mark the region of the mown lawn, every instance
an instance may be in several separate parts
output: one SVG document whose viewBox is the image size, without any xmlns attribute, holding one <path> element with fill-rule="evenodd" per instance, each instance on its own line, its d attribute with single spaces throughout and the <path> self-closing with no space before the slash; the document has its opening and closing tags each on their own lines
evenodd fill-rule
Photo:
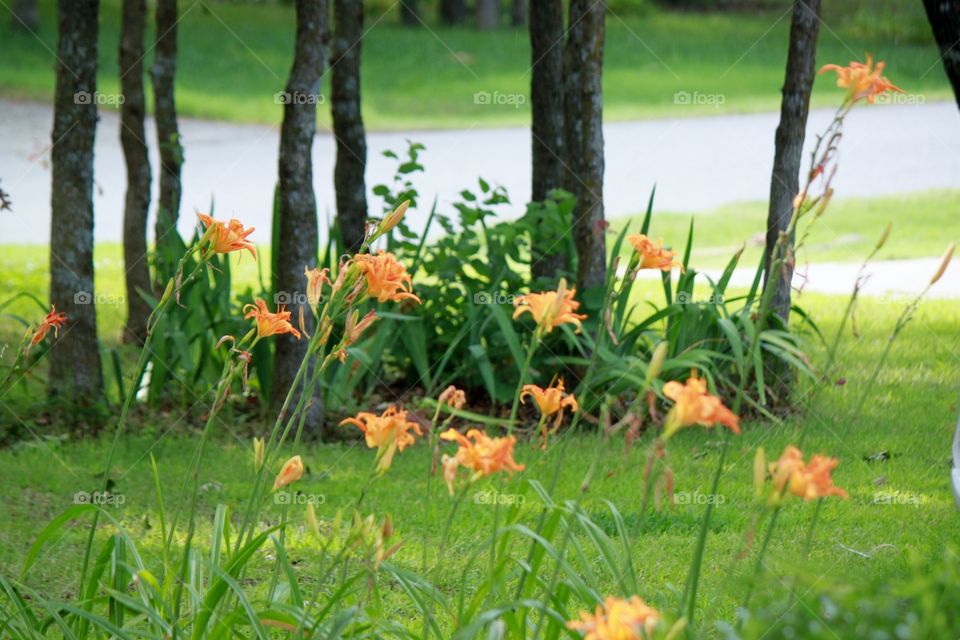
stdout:
<svg viewBox="0 0 960 640">
<path fill-rule="evenodd" d="M 604 116 L 607 120 L 778 110 L 789 25 L 789 13 L 780 8 L 760 12 L 672 13 L 651 9 L 640 15 L 612 13 L 608 16 L 604 79 Z M 438 26 L 428 17 L 429 28 L 407 29 L 398 25 L 397 9 L 380 4 L 369 6 L 363 52 L 362 86 L 366 124 L 373 129 L 469 127 L 525 124 L 529 118 L 529 42 L 526 30 L 505 28 L 485 34 L 469 27 L 451 28 Z M 273 96 L 285 86 L 293 48 L 293 10 L 289 3 L 230 3 L 211 0 L 181 2 L 177 99 L 181 116 L 277 123 L 283 111 Z M 906 5 L 867 14 L 890 29 L 844 17 L 845 7 L 825 14 L 817 61 L 843 63 L 869 52 L 888 61 L 889 76 L 915 100 L 950 99 L 950 90 L 938 61 L 939 55 L 917 6 Z M 55 1 L 41 0 L 42 25 L 38 37 L 5 29 L 0 50 L 0 95 L 46 101 L 52 99 L 56 42 Z M 120 0 L 102 1 L 99 91 L 107 96 L 117 93 L 117 47 Z M 812 103 L 817 107 L 836 104 L 832 77 L 818 78 Z M 319 110 L 322 124 L 330 124 L 325 104 Z M 490 96 L 486 104 L 476 95 L 484 92 Z M 686 104 L 674 96 L 686 93 Z"/>
<path fill-rule="evenodd" d="M 960 377 L 960 306 L 954 301 L 926 302 L 894 347 L 888 364 L 862 414 L 851 415 L 901 307 L 865 298 L 858 313 L 859 338 L 848 337 L 842 346 L 838 372 L 814 402 L 780 424 L 751 421 L 732 445 L 720 487 L 704 571 L 700 616 L 709 621 L 732 620 L 752 567 L 751 559 L 737 559 L 754 516 L 752 476 L 753 450 L 761 444 L 772 457 L 803 436 L 805 451 L 827 453 L 841 459 L 834 481 L 850 493 L 850 501 L 830 500 L 824 505 L 809 559 L 801 561 L 801 550 L 814 505 L 794 502 L 785 508 L 766 565 L 773 576 L 760 591 L 758 601 L 786 601 L 792 578 L 798 576 L 820 588 L 840 584 L 852 586 L 894 580 L 907 574 L 916 561 L 931 562 L 959 549 L 958 515 L 949 490 L 949 448 L 957 411 L 957 381 Z M 650 433 L 627 453 L 618 437 L 608 441 L 592 433 L 558 436 L 545 454 L 524 441 L 516 457 L 528 467 L 499 488 L 505 495 L 524 496 L 519 521 L 533 525 L 539 510 L 529 479 L 547 483 L 556 464 L 561 464 L 556 499 L 577 499 L 610 536 L 617 532 L 603 501 L 610 499 L 638 531 L 633 547 L 645 598 L 660 609 L 676 610 L 675 588 L 681 590 L 718 453 L 719 431 L 688 429 L 669 444 L 668 462 L 675 473 L 679 504 L 639 523 L 636 517 L 642 494 L 642 472 Z M 494 509 L 482 497 L 499 486 L 495 480 L 479 482 L 455 519 L 449 551 L 437 559 L 437 539 L 451 502 L 438 479 L 426 499 L 430 452 L 421 444 L 399 455 L 388 475 L 376 482 L 363 504 L 364 513 L 391 514 L 403 545 L 396 561 L 418 572 L 425 544 L 433 579 L 447 594 L 458 589 L 464 576 L 469 591 L 472 573 L 484 567 L 467 567 L 470 554 L 488 543 Z M 75 442 L 49 437 L 49 425 L 32 423 L 36 436 L 0 453 L 0 573 L 16 576 L 28 548 L 46 522 L 71 505 L 75 491 L 98 488 L 108 437 Z M 146 564 L 157 566 L 160 543 L 157 497 L 150 470 L 150 455 L 157 459 L 168 513 L 173 507 L 197 440 L 195 427 L 171 413 L 139 415 L 121 444 L 113 474 L 115 493 L 124 495 L 124 504 L 108 507 L 138 543 Z M 201 472 L 201 540 L 208 541 L 213 510 L 219 502 L 241 511 L 252 482 L 251 425 L 239 426 L 227 417 L 216 426 L 217 447 L 210 447 Z M 357 443 L 303 446 L 309 472 L 298 488 L 308 495 L 323 496 L 318 514 L 327 521 L 339 510 L 351 510 L 373 455 Z M 84 541 L 84 522 L 76 521 L 47 548 L 26 580 L 53 598 L 75 592 L 78 558 Z M 305 532 L 303 508 L 294 508 L 287 550 L 299 573 L 308 580 L 318 558 L 317 543 Z M 802 301 L 828 337 L 835 331 L 844 298 L 804 294 Z M 249 576 L 253 588 L 265 587 L 271 566 L 266 547 Z M 401 595 L 388 589 L 385 606 L 403 607 Z M 278 520 L 280 506 L 268 505 L 263 524 Z M 638 296 L 659 296 L 655 286 L 639 286 Z M 810 350 L 815 363 L 820 361 L 818 342 L 811 335 Z"/>
</svg>

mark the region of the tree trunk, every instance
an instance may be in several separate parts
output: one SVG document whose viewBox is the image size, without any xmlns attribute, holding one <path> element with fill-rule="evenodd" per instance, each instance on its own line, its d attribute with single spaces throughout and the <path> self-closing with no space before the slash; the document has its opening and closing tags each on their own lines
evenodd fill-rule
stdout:
<svg viewBox="0 0 960 640">
<path fill-rule="evenodd" d="M 179 256 L 175 255 L 179 250 L 176 232 L 181 196 L 181 172 L 183 160 L 183 150 L 178 129 L 175 96 L 175 78 L 177 55 L 177 29 L 178 17 L 177 0 L 157 0 L 155 17 L 157 38 L 155 43 L 152 73 L 154 92 L 154 107 L 160 159 L 159 202 L 155 227 L 156 281 L 162 288 L 172 274 Z"/>
<path fill-rule="evenodd" d="M 569 11 L 569 26 L 564 54 L 565 83 L 564 88 L 565 120 L 565 163 L 568 167 L 565 188 L 576 196 L 573 229 L 578 256 L 578 284 L 583 289 L 602 286 L 605 278 L 606 264 L 603 192 L 604 157 L 602 122 L 602 75 L 606 5 L 605 1 L 571 0 Z"/>
<path fill-rule="evenodd" d="M 11 26 L 15 29 L 32 33 L 38 31 L 40 23 L 39 16 L 39 9 L 37 0 L 16 0 L 12 2 L 11 17 Z"/>
<path fill-rule="evenodd" d="M 476 0 L 476 18 L 478 28 L 484 30 L 491 30 L 495 29 L 499 26 L 500 16 L 500 0 Z"/>
<path fill-rule="evenodd" d="M 512 0 L 511 9 L 511 25 L 515 27 L 521 27 L 525 25 L 527 20 L 527 7 L 526 0 Z"/>
<path fill-rule="evenodd" d="M 99 0 L 59 0 L 57 62 L 51 156 L 52 174 L 50 264 L 50 303 L 70 318 L 51 348 L 49 359 L 49 389 L 51 396 L 63 401 L 66 406 L 87 406 L 97 403 L 102 397 L 102 375 L 97 332 L 94 283 L 93 242 L 94 215 L 92 202 L 94 143 L 97 122 L 96 87 Z"/>
<path fill-rule="evenodd" d="M 401 21 L 404 26 L 419 26 L 422 24 L 419 13 L 417 0 L 400 0 L 401 4 Z"/>
<path fill-rule="evenodd" d="M 788 227 L 793 212 L 793 199 L 799 191 L 799 178 L 811 90 L 815 75 L 815 53 L 819 28 L 820 0 L 795 0 L 790 33 L 790 39 L 783 90 L 780 121 L 775 138 L 775 154 L 771 185 L 766 238 L 766 278 L 770 277 L 770 263 L 771 253 L 781 233 Z M 772 308 L 785 322 L 789 318 L 791 299 L 792 261 L 788 260 L 781 271 L 773 276 L 779 278 L 773 297 Z"/>
<path fill-rule="evenodd" d="M 302 310 L 307 332 L 311 330 L 312 314 L 306 306 L 305 266 L 315 267 L 318 247 L 318 231 L 315 195 L 312 184 L 312 149 L 316 126 L 316 99 L 324 67 L 328 35 L 327 28 L 328 5 L 326 0 L 296 0 L 296 33 L 294 59 L 286 87 L 287 98 L 285 102 L 279 149 L 279 244 L 282 248 L 277 255 L 277 302 L 287 304 L 296 323 Z M 288 334 L 277 336 L 272 393 L 273 407 L 280 408 L 307 350 L 307 339 L 297 340 Z M 312 431 L 322 425 L 322 407 L 318 392 L 307 410 L 306 427 Z"/>
<path fill-rule="evenodd" d="M 331 107 L 334 133 L 337 149 L 334 175 L 337 207 L 337 216 L 345 251 L 354 252 L 362 245 L 365 235 L 367 212 L 366 191 L 364 175 L 367 151 L 364 127 L 361 112 L 360 85 L 361 71 L 361 40 L 363 33 L 363 11 L 362 0 L 334 0 L 334 36 L 332 47 L 331 72 Z"/>
<path fill-rule="evenodd" d="M 564 183 L 563 149 L 564 145 L 564 103 L 563 0 L 531 0 L 529 8 L 529 27 L 531 47 L 532 173 L 532 202 L 543 202 L 551 190 L 561 188 Z M 531 269 L 534 277 L 552 279 L 568 266 L 568 258 L 563 251 L 562 236 L 541 234 L 533 244 Z"/>
<path fill-rule="evenodd" d="M 960 106 L 960 0 L 923 0 L 929 22 L 941 53 L 941 60 L 951 85 L 959 108 Z"/>
<path fill-rule="evenodd" d="M 120 137 L 126 163 L 127 177 L 123 230 L 123 245 L 127 303 L 127 320 L 124 333 L 125 341 L 142 342 L 146 336 L 146 325 L 151 309 L 141 294 L 150 292 L 150 278 L 147 256 L 147 219 L 151 197 L 151 173 L 145 131 L 145 104 L 143 75 L 144 37 L 146 18 L 146 0 L 123 0 L 119 54 L 120 87 L 122 95 Z"/>
<path fill-rule="evenodd" d="M 465 0 L 441 0 L 440 15 L 442 23 L 446 25 L 460 25 L 466 20 L 467 12 Z"/>
</svg>

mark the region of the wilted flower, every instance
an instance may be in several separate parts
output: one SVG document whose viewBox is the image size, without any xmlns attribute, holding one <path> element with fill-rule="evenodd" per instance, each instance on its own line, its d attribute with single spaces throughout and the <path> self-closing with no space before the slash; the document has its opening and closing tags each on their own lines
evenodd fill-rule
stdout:
<svg viewBox="0 0 960 640">
<path fill-rule="evenodd" d="M 64 326 L 68 319 L 67 314 L 56 312 L 56 305 L 52 305 L 51 310 L 43 319 L 30 340 L 30 346 L 33 346 L 41 342 L 48 334 L 51 329 L 53 329 L 55 336 L 58 337 L 60 327 Z"/>
<path fill-rule="evenodd" d="M 375 311 L 369 311 L 361 320 L 359 317 L 359 311 L 355 310 L 347 315 L 343 339 L 338 349 L 332 354 L 342 362 L 345 362 L 348 348 L 356 342 L 362 335 L 367 328 L 375 322 L 378 318 Z"/>
<path fill-rule="evenodd" d="M 583 633 L 585 640 L 638 640 L 649 638 L 655 629 L 661 617 L 659 612 L 648 605 L 637 595 L 627 599 L 607 597 L 603 605 L 597 605 L 595 612 L 581 611 L 578 620 L 568 622 L 566 627 Z"/>
<path fill-rule="evenodd" d="M 275 479 L 273 490 L 275 491 L 300 479 L 304 472 L 304 465 L 300 456 L 296 455 L 286 461 Z"/>
<path fill-rule="evenodd" d="M 420 299 L 412 293 L 412 276 L 406 272 L 405 268 L 392 253 L 380 251 L 376 255 L 360 254 L 354 257 L 354 263 L 359 271 L 365 276 L 367 285 L 367 295 L 381 302 L 411 299 L 419 303 Z"/>
<path fill-rule="evenodd" d="M 465 392 L 451 384 L 438 396 L 438 405 L 445 405 L 457 410 L 462 409 L 466 403 L 466 399 Z"/>
<path fill-rule="evenodd" d="M 676 252 L 668 250 L 663 247 L 663 240 L 659 239 L 655 242 L 643 234 L 632 234 L 626 237 L 640 256 L 639 269 L 658 269 L 664 271 L 669 271 L 674 268 L 679 268 L 683 270 L 682 264 L 675 260 Z"/>
<path fill-rule="evenodd" d="M 837 87 L 848 89 L 848 101 L 855 102 L 864 98 L 870 103 L 874 103 L 877 96 L 889 91 L 904 92 L 881 74 L 885 66 L 885 62 L 879 61 L 874 68 L 872 55 L 868 54 L 866 64 L 855 61 L 844 67 L 834 64 L 825 64 L 818 72 L 822 74 L 828 71 L 833 71 L 837 73 Z"/>
<path fill-rule="evenodd" d="M 377 469 L 378 473 L 384 473 L 391 465 L 394 454 L 415 442 L 414 434 L 419 436 L 423 435 L 418 423 L 407 420 L 407 410 L 399 410 L 391 404 L 380 416 L 367 412 L 360 412 L 355 417 L 347 418 L 341 421 L 339 425 L 353 424 L 364 433 L 367 446 L 378 450 L 378 462 Z"/>
<path fill-rule="evenodd" d="M 329 269 L 307 268 L 305 267 L 304 275 L 307 277 L 307 298 L 308 304 L 312 307 L 316 307 L 322 297 L 322 288 L 324 284 L 330 285 L 329 274 Z"/>
<path fill-rule="evenodd" d="M 711 427 L 718 424 L 726 425 L 736 434 L 740 433 L 739 418 L 723 404 L 719 398 L 708 393 L 706 382 L 698 377 L 695 371 L 685 384 L 674 381 L 667 382 L 663 387 L 663 394 L 675 403 L 667 417 L 664 438 L 670 438 L 679 428 L 696 425 Z"/>
<path fill-rule="evenodd" d="M 516 463 L 513 457 L 513 451 L 516 440 L 514 436 L 491 438 L 477 429 L 470 429 L 465 436 L 452 428 L 443 433 L 439 438 L 459 443 L 459 448 L 454 456 L 444 455 L 442 459 L 444 474 L 450 493 L 453 494 L 457 468 L 461 465 L 474 471 L 471 480 L 504 470 L 509 472 L 522 471 L 525 467 Z"/>
<path fill-rule="evenodd" d="M 243 309 L 245 313 L 244 319 L 255 319 L 257 327 L 257 334 L 260 339 L 272 335 L 290 333 L 300 340 L 301 336 L 299 331 L 293 327 L 289 320 L 291 315 L 289 311 L 284 310 L 283 305 L 279 306 L 276 313 L 269 312 L 267 305 L 263 300 L 258 298 L 254 304 L 246 304 Z"/>
<path fill-rule="evenodd" d="M 550 386 L 545 389 L 533 384 L 523 385 L 520 397 L 522 401 L 528 396 L 533 398 L 541 414 L 541 421 L 544 421 L 547 417 L 555 415 L 552 432 L 558 428 L 563 418 L 564 411 L 567 407 L 573 412 L 579 411 L 579 407 L 575 396 L 565 392 L 563 381 L 561 377 L 554 386 Z M 542 434 L 543 440 L 542 445 L 545 449 L 547 443 L 548 429 L 544 423 Z"/>
<path fill-rule="evenodd" d="M 248 250 L 256 260 L 256 250 L 254 244 L 246 238 L 256 229 L 254 228 L 245 229 L 242 223 L 236 219 L 232 219 L 227 223 L 216 220 L 209 215 L 197 213 L 206 228 L 202 241 L 206 241 L 214 252 L 223 254 L 241 250 Z"/>
<path fill-rule="evenodd" d="M 821 455 L 814 455 L 808 463 L 804 464 L 802 452 L 796 447 L 791 445 L 786 448 L 778 461 L 771 463 L 769 468 L 773 481 L 774 492 L 772 502 L 777 502 L 786 491 L 807 501 L 834 495 L 845 499 L 849 496 L 844 490 L 833 485 L 832 472 L 839 464 L 838 459 Z"/>
<path fill-rule="evenodd" d="M 557 290 L 522 295 L 514 300 L 515 311 L 513 315 L 514 320 L 524 313 L 529 312 L 537 324 L 538 330 L 548 333 L 558 326 L 565 324 L 574 324 L 578 333 L 581 328 L 581 321 L 588 316 L 575 313 L 581 304 L 574 297 L 577 288 L 567 289 L 566 280 L 561 278 Z"/>
</svg>

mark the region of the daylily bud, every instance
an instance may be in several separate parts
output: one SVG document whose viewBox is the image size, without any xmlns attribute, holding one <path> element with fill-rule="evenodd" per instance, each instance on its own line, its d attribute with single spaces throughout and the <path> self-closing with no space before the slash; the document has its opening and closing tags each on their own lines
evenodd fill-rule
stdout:
<svg viewBox="0 0 960 640">
<path fill-rule="evenodd" d="M 932 286 L 934 284 L 942 277 L 950 262 L 956 246 L 955 242 L 948 247 L 943 256 L 939 267 L 937 271 L 931 279 L 929 284 Z"/>
<path fill-rule="evenodd" d="M 263 464 L 265 455 L 265 443 L 264 439 L 255 437 L 253 442 L 254 446 L 254 465 L 255 471 L 259 471 Z"/>
<path fill-rule="evenodd" d="M 385 217 L 380 224 L 376 234 L 378 236 L 385 234 L 392 230 L 403 218 L 411 202 L 409 199 L 403 202 L 392 212 Z"/>
<path fill-rule="evenodd" d="M 754 483 L 756 496 L 761 497 L 764 493 L 765 489 L 766 473 L 767 467 L 764 448 L 759 446 L 756 451 L 753 468 Z"/>
<path fill-rule="evenodd" d="M 892 223 L 888 223 L 883 233 L 877 243 L 875 247 L 875 251 L 879 251 L 883 247 L 887 241 L 890 235 L 892 228 Z"/>
<path fill-rule="evenodd" d="M 313 503 L 307 503 L 307 523 L 309 527 L 318 538 L 320 535 L 319 523 Z"/>
<path fill-rule="evenodd" d="M 160 304 L 166 302 L 171 296 L 174 289 L 174 279 L 171 277 L 167 284 L 163 294 L 160 300 Z"/>
<path fill-rule="evenodd" d="M 304 470 L 304 466 L 301 457 L 298 455 L 289 459 L 283 466 L 276 478 L 273 487 L 274 491 L 290 484 L 298 480 L 302 477 Z"/>
<path fill-rule="evenodd" d="M 668 341 L 661 341 L 657 346 L 652 356 L 647 371 L 646 380 L 647 386 L 653 380 L 657 378 L 661 372 L 667 355 L 668 345 Z"/>
</svg>

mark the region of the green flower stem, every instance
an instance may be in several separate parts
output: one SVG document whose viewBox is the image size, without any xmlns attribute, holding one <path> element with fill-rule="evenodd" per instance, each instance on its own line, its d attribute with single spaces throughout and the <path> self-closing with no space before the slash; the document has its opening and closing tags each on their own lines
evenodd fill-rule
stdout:
<svg viewBox="0 0 960 640">
<path fill-rule="evenodd" d="M 747 610 L 751 600 L 755 585 L 763 569 L 763 561 L 767 551 L 775 529 L 781 509 L 781 504 L 777 504 L 774 508 L 771 518 L 755 563 L 753 573 L 748 584 L 747 592 L 741 605 L 741 609 Z"/>
<path fill-rule="evenodd" d="M 524 363 L 520 373 L 519 381 L 515 392 L 508 424 L 508 434 L 512 434 L 514 429 L 519 407 L 522 390 L 528 376 L 533 357 L 540 343 L 539 327 L 532 338 L 528 347 Z"/>
</svg>

